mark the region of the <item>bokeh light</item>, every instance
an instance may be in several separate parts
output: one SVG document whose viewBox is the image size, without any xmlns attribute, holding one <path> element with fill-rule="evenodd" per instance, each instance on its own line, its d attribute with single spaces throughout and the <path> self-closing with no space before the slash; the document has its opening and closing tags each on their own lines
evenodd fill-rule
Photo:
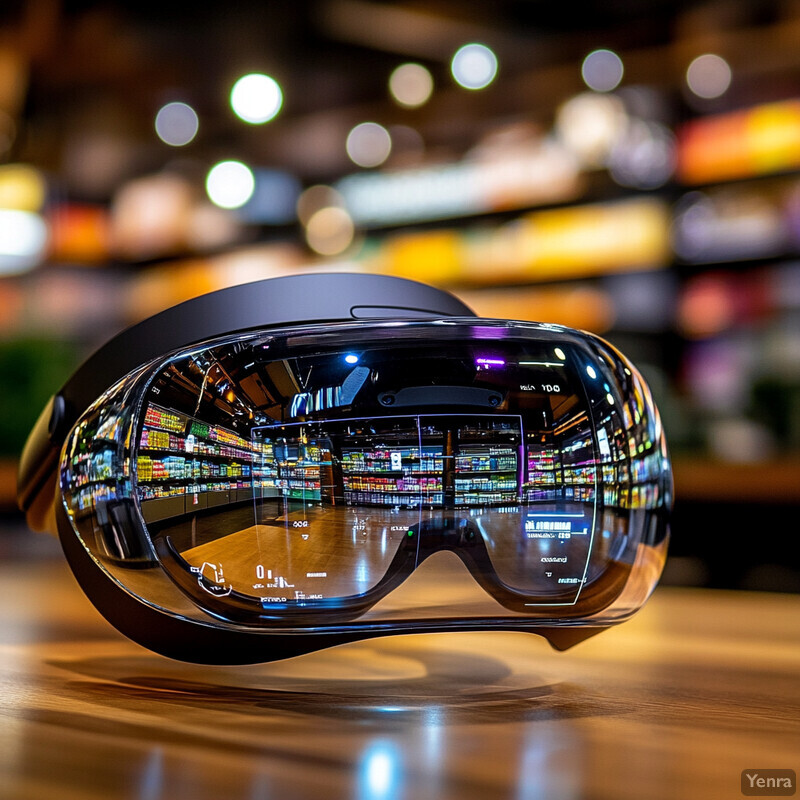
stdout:
<svg viewBox="0 0 800 800">
<path fill-rule="evenodd" d="M 471 43 L 461 47 L 454 55 L 451 64 L 451 72 L 456 82 L 463 87 L 472 90 L 482 89 L 491 84 L 497 74 L 498 66 L 497 58 L 493 51 L 483 44 Z"/>
<path fill-rule="evenodd" d="M 296 209 L 297 217 L 303 225 L 306 225 L 315 212 L 327 207 L 336 207 L 345 208 L 346 204 L 342 196 L 337 190 L 330 186 L 322 184 L 318 184 L 305 189 L 297 199 Z"/>
<path fill-rule="evenodd" d="M 162 141 L 171 146 L 183 146 L 190 143 L 196 136 L 199 126 L 198 116 L 192 107 L 182 102 L 172 102 L 163 106 L 158 112 L 155 119 L 155 129 L 157 134 Z"/>
<path fill-rule="evenodd" d="M 564 103 L 557 111 L 555 125 L 556 133 L 565 146 L 577 156 L 586 166 L 593 167 L 604 166 L 612 150 L 622 139 L 626 132 L 629 121 L 624 105 L 620 99 L 615 96 L 590 92 L 583 92 Z"/>
<path fill-rule="evenodd" d="M 244 76 L 237 80 L 232 89 L 230 99 L 232 109 L 240 119 L 251 124 L 262 124 L 271 120 L 279 113 L 283 102 L 283 93 L 277 81 L 268 75 L 257 73 L 253 73 Z"/>
<path fill-rule="evenodd" d="M 414 108 L 424 105 L 429 99 L 433 90 L 433 79 L 431 73 L 424 66 L 414 63 L 406 63 L 396 68 L 392 73 L 389 80 L 389 87 L 391 96 L 399 105 L 409 108 Z"/>
<path fill-rule="evenodd" d="M 41 216 L 32 212 L 13 209 L 0 209 L 0 275 L 27 270 L 40 262 L 44 256 L 47 243 L 47 226 Z"/>
<path fill-rule="evenodd" d="M 335 206 L 329 206 L 316 211 L 310 218 L 306 226 L 306 239 L 310 248 L 321 255 L 331 256 L 341 254 L 350 246 L 354 238 L 354 227 L 352 219 L 345 209 Z"/>
<path fill-rule="evenodd" d="M 670 178 L 674 172 L 677 161 L 675 137 L 667 127 L 659 123 L 638 119 L 631 121 L 620 140 L 612 150 L 609 160 L 609 168 L 612 178 L 622 186 L 648 190 L 663 186 Z"/>
<path fill-rule="evenodd" d="M 346 151 L 351 160 L 360 167 L 369 168 L 379 166 L 390 156 L 392 143 L 389 132 L 382 126 L 373 122 L 366 122 L 356 125 L 348 134 L 346 142 Z"/>
<path fill-rule="evenodd" d="M 230 160 L 221 162 L 212 167 L 206 178 L 206 189 L 208 196 L 213 203 L 221 208 L 232 209 L 241 207 L 252 197 L 255 187 L 255 178 L 251 169 L 239 161 Z"/>
<path fill-rule="evenodd" d="M 39 211 L 44 204 L 47 192 L 46 182 L 41 172 L 34 167 L 27 164 L 7 164 L 0 167 L 0 208 L 34 212 Z"/>
<path fill-rule="evenodd" d="M 697 96 L 704 99 L 713 99 L 719 97 L 727 91 L 730 86 L 732 78 L 732 71 L 726 60 L 716 54 L 705 54 L 693 59 L 687 70 L 686 79 L 689 89 Z"/>
<path fill-rule="evenodd" d="M 116 192 L 113 200 L 111 226 L 111 246 L 114 253 L 126 259 L 143 259 L 180 252 L 184 245 L 186 228 L 195 197 L 194 187 L 186 177 L 176 173 L 162 172 L 128 181 Z"/>
<path fill-rule="evenodd" d="M 624 72 L 624 67 L 621 59 L 615 52 L 605 49 L 598 49 L 587 55 L 583 62 L 581 72 L 584 81 L 589 88 L 598 92 L 606 92 L 613 91 L 621 82 Z"/>
</svg>

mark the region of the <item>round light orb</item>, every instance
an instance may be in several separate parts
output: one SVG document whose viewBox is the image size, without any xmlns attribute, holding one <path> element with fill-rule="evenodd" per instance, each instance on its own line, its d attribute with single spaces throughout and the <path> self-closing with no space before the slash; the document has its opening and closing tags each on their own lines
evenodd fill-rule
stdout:
<svg viewBox="0 0 800 800">
<path fill-rule="evenodd" d="M 318 211 L 324 208 L 332 206 L 344 208 L 345 202 L 341 194 L 329 185 L 318 184 L 305 189 L 300 195 L 297 201 L 296 208 L 297 217 L 303 225 L 307 225 L 310 218 Z"/>
<path fill-rule="evenodd" d="M 238 208 L 244 205 L 252 197 L 255 187 L 255 178 L 251 169 L 239 161 L 230 160 L 221 162 L 212 167 L 206 178 L 206 189 L 209 199 L 216 205 L 222 208 L 231 209 Z"/>
<path fill-rule="evenodd" d="M 587 55 L 582 64 L 581 73 L 584 81 L 589 88 L 598 92 L 609 92 L 615 89 L 621 82 L 624 72 L 624 67 L 621 59 L 615 52 L 605 49 L 598 49 Z"/>
<path fill-rule="evenodd" d="M 258 73 L 252 73 L 238 79 L 231 90 L 230 99 L 231 106 L 235 114 L 242 120 L 251 124 L 263 124 L 274 118 L 280 110 L 283 102 L 283 95 L 279 84 L 270 76 Z"/>
<path fill-rule="evenodd" d="M 192 107 L 182 102 L 172 102 L 163 106 L 158 112 L 155 119 L 155 130 L 160 139 L 167 144 L 176 147 L 188 145 L 195 137 L 199 128 L 198 116 Z"/>
<path fill-rule="evenodd" d="M 429 99 L 433 90 L 433 79 L 431 73 L 424 66 L 414 63 L 407 63 L 399 66 L 392 73 L 389 80 L 389 88 L 392 98 L 400 105 L 407 108 L 416 108 L 425 104 Z"/>
<path fill-rule="evenodd" d="M 472 43 L 463 46 L 454 54 L 451 64 L 451 72 L 456 82 L 463 87 L 472 90 L 478 90 L 489 86 L 496 76 L 498 68 L 497 58 L 493 51 L 483 44 Z"/>
<path fill-rule="evenodd" d="M 693 59 L 687 70 L 686 79 L 689 89 L 697 96 L 704 99 L 713 99 L 719 97 L 727 91 L 730 86 L 732 78 L 732 71 L 726 60 L 716 54 L 705 54 Z"/>
<path fill-rule="evenodd" d="M 356 125 L 348 134 L 346 142 L 346 151 L 351 160 L 360 167 L 369 168 L 378 166 L 386 160 L 391 152 L 392 143 L 390 133 L 382 126 L 373 122 L 366 122 Z"/>
<path fill-rule="evenodd" d="M 309 247 L 320 255 L 331 256 L 340 254 L 346 250 L 354 240 L 354 227 L 353 222 L 346 210 L 337 206 L 332 206 L 321 209 L 312 215 L 306 226 L 306 237 Z"/>
</svg>

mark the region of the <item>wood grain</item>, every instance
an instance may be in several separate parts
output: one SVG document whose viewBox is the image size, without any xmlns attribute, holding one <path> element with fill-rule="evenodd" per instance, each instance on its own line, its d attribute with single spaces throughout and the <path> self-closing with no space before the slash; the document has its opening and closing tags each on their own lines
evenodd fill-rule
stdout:
<svg viewBox="0 0 800 800">
<path fill-rule="evenodd" d="M 800 597 L 661 588 L 637 618 L 559 655 L 536 636 L 495 632 L 394 637 L 344 646 L 283 662 L 246 668 L 214 668 L 185 665 L 148 653 L 112 631 L 83 598 L 64 565 L 50 563 L 6 564 L 0 569 L 0 796 L 5 800 L 58 800 L 298 798 L 459 798 L 607 798 L 611 800 L 737 799 L 741 772 L 744 768 L 800 768 Z"/>
</svg>

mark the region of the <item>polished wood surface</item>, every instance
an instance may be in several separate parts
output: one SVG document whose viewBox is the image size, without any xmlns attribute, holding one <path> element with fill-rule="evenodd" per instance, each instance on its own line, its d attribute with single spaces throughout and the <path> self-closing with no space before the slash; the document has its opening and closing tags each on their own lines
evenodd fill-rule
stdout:
<svg viewBox="0 0 800 800">
<path fill-rule="evenodd" d="M 348 645 L 274 664 L 241 668 L 214 668 L 181 664 L 149 653 L 109 629 L 80 593 L 64 564 L 50 560 L 0 566 L 0 737 L 0 799 L 117 800 L 206 800 L 321 798 L 459 798 L 594 798 L 652 800 L 739 798 L 742 769 L 800 768 L 800 597 L 661 588 L 635 619 L 559 655 L 537 636 L 496 632 L 393 637 Z"/>
</svg>

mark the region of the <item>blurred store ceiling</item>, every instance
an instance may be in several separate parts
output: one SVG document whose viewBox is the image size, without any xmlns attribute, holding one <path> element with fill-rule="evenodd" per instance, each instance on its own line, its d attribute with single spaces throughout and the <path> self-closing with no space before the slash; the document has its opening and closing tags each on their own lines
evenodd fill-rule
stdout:
<svg viewBox="0 0 800 800">
<path fill-rule="evenodd" d="M 583 87 L 575 66 L 590 48 L 605 47 L 627 51 L 626 69 L 634 81 L 669 81 L 661 60 L 647 57 L 682 34 L 720 36 L 720 31 L 771 24 L 786 17 L 787 3 L 685 2 L 617 0 L 601 3 L 553 3 L 540 0 L 467 3 L 450 1 L 381 3 L 347 0 L 175 4 L 30 0 L 0 4 L 0 107 L 5 111 L 0 138 L 3 160 L 34 163 L 60 176 L 71 198 L 104 201 L 121 182 L 180 160 L 187 170 L 233 155 L 266 165 L 288 168 L 304 181 L 329 180 L 353 170 L 342 145 L 350 127 L 367 117 L 388 125 L 411 126 L 423 136 L 426 160 L 448 160 L 472 147 L 490 125 L 522 116 L 550 125 L 555 103 Z M 254 71 L 272 74 L 283 87 L 285 102 L 279 117 L 267 126 L 244 126 L 230 111 L 228 93 L 237 76 Z M 472 94 L 455 87 L 448 70 L 454 49 L 471 40 L 486 43 L 498 54 L 503 82 L 499 90 Z M 412 59 L 431 70 L 436 88 L 435 101 L 415 110 L 399 108 L 387 95 L 387 77 L 398 64 Z M 197 138 L 186 151 L 176 152 L 153 137 L 153 117 L 160 106 L 169 101 L 186 101 L 196 109 L 201 121 Z M 404 166 L 419 156 L 418 140 L 411 134 L 405 147 L 400 139 L 392 157 Z"/>
</svg>

